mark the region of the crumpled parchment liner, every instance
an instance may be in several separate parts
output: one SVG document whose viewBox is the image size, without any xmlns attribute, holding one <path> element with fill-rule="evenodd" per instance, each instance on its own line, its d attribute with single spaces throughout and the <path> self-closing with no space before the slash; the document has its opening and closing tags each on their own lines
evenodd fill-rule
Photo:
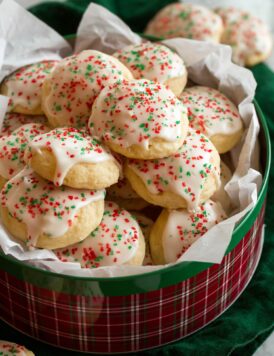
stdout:
<svg viewBox="0 0 274 356">
<path fill-rule="evenodd" d="M 187 67 L 189 79 L 198 84 L 217 88 L 230 98 L 238 107 L 246 128 L 241 142 L 230 153 L 236 169 L 231 181 L 225 187 L 235 207 L 233 216 L 215 226 L 193 244 L 181 257 L 176 263 L 183 261 L 194 261 L 220 263 L 230 242 L 235 225 L 255 204 L 257 200 L 257 193 L 261 186 L 262 176 L 257 170 L 259 166 L 257 140 L 259 129 L 259 123 L 252 100 L 255 94 L 256 83 L 251 72 L 244 68 L 237 66 L 231 62 L 231 49 L 227 46 L 179 38 L 162 41 L 165 45 L 175 50 L 183 59 Z M 110 54 L 126 45 L 139 43 L 143 40 L 131 31 L 119 18 L 101 6 L 94 4 L 90 4 L 83 17 L 78 29 L 75 45 L 75 52 L 87 49 L 95 49 Z M 26 63 L 30 63 L 58 55 L 69 53 L 69 48 L 58 34 L 21 8 L 11 0 L 5 0 L 0 6 L 0 23 L 1 27 L 6 23 L 3 17 L 3 5 L 11 20 L 16 16 L 20 16 L 20 22 L 25 30 L 20 32 L 22 47 L 30 41 L 29 37 L 33 30 L 35 21 L 36 35 L 39 39 L 39 46 L 28 53 L 18 62 L 17 47 L 3 55 L 0 47 L 0 61 L 3 56 L 3 67 L 1 73 L 1 78 Z M 0 227 L 0 245 L 5 253 L 41 268 L 70 275 L 92 277 L 113 277 L 140 274 L 157 270 L 174 264 L 162 266 L 120 266 L 102 267 L 95 269 L 81 269 L 77 263 L 65 263 L 58 261 L 52 251 L 42 250 L 26 251 L 24 246 L 16 241 L 6 232 L 4 228 Z M 13 37 L 0 29 L 0 46 L 2 37 L 9 49 L 14 38 L 16 31 L 13 32 Z M 12 3 L 12 7 L 6 5 Z M 2 117 L 0 112 L 0 123 Z M 25 21 L 29 21 L 26 26 Z"/>
</svg>

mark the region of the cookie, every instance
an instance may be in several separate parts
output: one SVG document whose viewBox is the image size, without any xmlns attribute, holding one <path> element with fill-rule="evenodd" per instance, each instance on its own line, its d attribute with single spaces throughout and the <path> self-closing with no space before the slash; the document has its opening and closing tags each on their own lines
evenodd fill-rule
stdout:
<svg viewBox="0 0 274 356">
<path fill-rule="evenodd" d="M 41 62 L 22 67 L 10 75 L 5 78 L 1 85 L 0 91 L 2 95 L 8 96 L 10 99 L 8 110 L 13 112 L 31 115 L 39 115 L 43 114 L 41 106 L 41 102 L 42 86 L 44 81 L 57 65 L 58 61 L 43 61 Z"/>
<path fill-rule="evenodd" d="M 101 189 L 116 183 L 118 181 L 120 170 L 119 164 L 111 154 L 110 151 L 102 146 L 99 140 L 91 137 L 85 132 L 75 128 L 67 127 L 65 128 L 57 128 L 47 133 L 39 135 L 29 142 L 25 155 L 25 161 L 31 166 L 34 171 L 44 178 L 51 181 L 57 186 L 66 185 L 70 187 L 84 189 Z"/>
<path fill-rule="evenodd" d="M 273 44 L 271 34 L 265 23 L 260 19 L 248 12 L 235 7 L 229 7 L 227 8 L 219 8 L 214 11 L 222 18 L 224 25 L 224 31 L 221 38 L 222 43 L 230 45 L 232 48 L 232 60 L 239 65 L 252 66 L 264 61 L 270 56 Z"/>
<path fill-rule="evenodd" d="M 122 207 L 127 210 L 141 210 L 147 206 L 148 206 L 148 202 L 141 198 L 132 188 L 130 184 L 126 178 L 122 178 L 124 179 L 121 179 L 115 184 L 111 186 L 107 189 L 107 193 L 106 198 L 109 200 L 113 201 L 119 205 L 121 207 Z"/>
<path fill-rule="evenodd" d="M 7 112 L 4 117 L 2 125 L 0 132 L 0 137 L 10 135 L 14 131 L 23 125 L 32 123 L 39 124 L 47 125 L 47 121 L 46 117 L 41 115 L 37 116 L 36 116 L 14 113 Z"/>
<path fill-rule="evenodd" d="M 89 128 L 92 135 L 97 136 L 114 151 L 130 158 L 149 159 L 166 157 L 176 152 L 183 142 L 188 130 L 188 121 L 185 107 L 175 96 L 171 91 L 161 84 L 145 80 L 134 80 L 136 81 L 118 83 L 110 87 L 104 88 L 97 98 L 93 106 L 91 116 L 89 120 Z"/>
<path fill-rule="evenodd" d="M 146 247 L 145 252 L 145 256 L 143 261 L 143 265 L 146 266 L 153 265 L 153 261 L 152 261 L 149 243 L 149 238 L 152 227 L 154 223 L 153 220 L 152 220 L 140 212 L 132 211 L 131 213 L 137 221 L 142 231 L 145 241 Z"/>
<path fill-rule="evenodd" d="M 0 355 L 7 356 L 34 356 L 34 353 L 30 351 L 23 346 L 18 344 L 7 341 L 0 340 Z"/>
<path fill-rule="evenodd" d="M 25 167 L 24 156 L 25 151 L 28 144 L 33 138 L 42 133 L 44 133 L 50 130 L 48 127 L 42 124 L 31 123 L 22 126 L 16 130 L 10 135 L 1 137 L 0 140 L 0 178 L 7 180 L 11 179 L 13 177 L 21 170 Z"/>
<path fill-rule="evenodd" d="M 42 108 L 52 126 L 57 127 L 69 126 L 76 127 L 85 127 L 89 118 L 94 100 L 104 87 L 111 84 L 124 79 L 133 79 L 132 75 L 126 67 L 115 58 L 103 53 L 93 50 L 87 50 L 78 54 L 62 59 L 51 74 L 44 82 L 42 90 Z"/>
<path fill-rule="evenodd" d="M 190 129 L 184 144 L 180 147 L 176 153 L 166 158 L 145 161 L 143 160 L 129 159 L 125 166 L 125 176 L 130 182 L 134 190 L 144 199 L 153 204 L 171 209 L 186 208 L 190 211 L 194 210 L 205 201 L 211 197 L 220 185 L 220 158 L 218 152 L 208 138 L 198 132 Z"/>
<path fill-rule="evenodd" d="M 179 96 L 186 84 L 187 80 L 187 72 L 183 60 L 174 52 L 165 46 L 158 43 L 144 42 L 142 43 L 128 46 L 114 53 L 113 56 L 119 59 L 132 73 L 135 79 L 146 79 L 164 84 L 169 87 L 176 96 Z"/>
<path fill-rule="evenodd" d="M 119 208 L 119 206 L 112 202 L 106 201 L 103 218 L 99 226 L 93 231 L 89 235 L 85 240 L 79 243 L 75 244 L 63 249 L 59 249 L 54 251 L 58 258 L 64 262 L 79 262 L 83 268 L 94 268 L 103 266 L 126 265 L 141 265 L 143 261 L 145 252 L 145 242 L 140 228 L 137 222 L 128 211 Z"/>
<path fill-rule="evenodd" d="M 205 7 L 188 3 L 175 3 L 168 5 L 159 11 L 149 23 L 145 31 L 145 34 L 158 37 L 169 38 L 182 37 L 197 40 L 219 42 L 223 31 L 223 26 L 221 17 Z"/>
<path fill-rule="evenodd" d="M 180 99 L 186 107 L 188 111 L 189 124 L 191 128 L 198 130 L 209 138 L 217 149 L 219 153 L 224 153 L 230 151 L 241 139 L 243 132 L 243 123 L 238 110 L 234 104 L 223 94 L 217 90 L 212 88 L 201 86 L 194 86 L 187 89 L 181 94 Z"/>
<path fill-rule="evenodd" d="M 226 185 L 230 180 L 232 178 L 232 174 L 230 169 L 221 159 L 220 168 L 220 172 L 221 172 L 220 176 L 221 180 L 221 184 L 218 190 L 212 195 L 211 199 L 215 202 L 219 202 L 222 206 L 226 213 L 229 214 L 231 210 L 232 206 L 231 201 L 228 195 L 224 189 Z"/>
<path fill-rule="evenodd" d="M 164 209 L 155 223 L 152 228 L 149 239 L 152 258 L 153 262 L 158 265 L 175 262 L 196 240 L 202 236 L 212 227 L 226 218 L 226 215 L 221 205 L 210 200 L 199 206 L 199 208 L 194 212 L 189 212 L 185 209 L 175 210 L 170 210 Z"/>
<path fill-rule="evenodd" d="M 8 231 L 15 237 L 25 242 L 29 248 L 36 247 L 40 248 L 53 249 L 64 247 L 82 240 L 100 224 L 103 215 L 104 205 L 104 190 L 93 191 L 91 190 L 78 190 L 64 186 L 58 187 L 40 177 L 29 168 L 26 168 L 6 183 L 2 189 L 1 194 L 1 214 L 3 222 Z"/>
</svg>

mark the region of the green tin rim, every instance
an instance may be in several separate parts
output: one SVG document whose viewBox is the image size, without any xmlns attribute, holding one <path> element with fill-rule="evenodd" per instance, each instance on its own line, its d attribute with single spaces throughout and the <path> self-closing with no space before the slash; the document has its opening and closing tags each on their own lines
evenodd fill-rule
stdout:
<svg viewBox="0 0 274 356">
<path fill-rule="evenodd" d="M 78 277 L 61 274 L 45 270 L 26 264 L 6 255 L 0 255 L 1 268 L 16 277 L 39 287 L 70 294 L 91 296 L 93 295 L 116 296 L 122 296 L 147 292 L 170 286 L 192 277 L 198 273 L 203 271 L 213 265 L 212 263 L 190 262 L 182 262 L 175 265 L 164 268 L 160 270 L 137 275 L 107 278 L 89 277 Z M 254 100 L 255 107 L 261 123 L 261 140 L 262 148 L 266 151 L 264 176 L 257 203 L 253 209 L 247 213 L 234 230 L 231 242 L 227 249 L 226 254 L 230 252 L 240 241 L 252 226 L 264 203 L 266 196 L 269 177 L 271 159 L 270 138 L 266 121 L 262 112 L 256 101 Z"/>
</svg>

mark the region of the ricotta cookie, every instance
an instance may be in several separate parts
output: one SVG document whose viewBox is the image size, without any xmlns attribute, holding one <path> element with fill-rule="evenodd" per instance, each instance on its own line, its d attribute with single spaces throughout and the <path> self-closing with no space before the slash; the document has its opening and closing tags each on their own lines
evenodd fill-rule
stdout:
<svg viewBox="0 0 274 356">
<path fill-rule="evenodd" d="M 89 190 L 78 190 L 64 186 L 60 187 L 56 187 L 50 182 L 45 180 L 28 168 L 27 167 L 4 185 L 1 192 L 1 214 L 3 222 L 8 231 L 15 237 L 25 242 L 29 248 L 35 247 L 49 249 L 54 249 L 66 246 L 82 240 L 100 224 L 103 215 L 104 205 L 104 190 L 93 191 Z"/>
<path fill-rule="evenodd" d="M 142 265 L 145 252 L 145 242 L 140 228 L 137 222 L 128 211 L 119 208 L 119 206 L 112 202 L 105 202 L 105 208 L 103 218 L 99 226 L 93 231 L 89 235 L 85 240 L 79 243 L 75 244 L 63 249 L 59 249 L 54 251 L 58 258 L 64 262 L 79 262 L 83 268 L 94 268 L 102 266 L 125 265 Z"/>
<path fill-rule="evenodd" d="M 42 90 L 42 108 L 52 126 L 57 127 L 67 126 L 80 127 L 86 126 L 94 100 L 104 87 L 111 84 L 124 79 L 133 79 L 132 75 L 126 67 L 115 58 L 103 53 L 93 50 L 87 50 L 66 58 L 59 62 L 54 71 L 47 78 L 44 82 Z"/>
<path fill-rule="evenodd" d="M 153 226 L 150 235 L 150 248 L 153 262 L 158 265 L 175 262 L 196 240 L 202 236 L 212 227 L 226 218 L 226 215 L 221 205 L 210 200 L 202 204 L 196 211 L 191 213 L 184 209 L 176 210 L 170 210 L 164 209 Z"/>
<path fill-rule="evenodd" d="M 135 212 L 131 212 L 131 213 L 137 221 L 142 231 L 145 241 L 146 246 L 145 255 L 143 262 L 143 266 L 153 265 L 153 261 L 152 261 L 149 243 L 149 238 L 152 227 L 154 223 L 153 220 L 138 212 L 134 211 Z"/>
<path fill-rule="evenodd" d="M 92 135 L 97 136 L 105 142 L 112 150 L 130 158 L 149 159 L 166 157 L 176 152 L 183 143 L 187 133 L 188 127 L 188 120 L 185 107 L 175 96 L 171 91 L 161 84 L 145 80 L 138 80 L 129 82 L 122 82 L 102 90 L 94 103 L 91 116 L 89 120 L 89 128 Z"/>
<path fill-rule="evenodd" d="M 32 168 L 37 173 L 44 178 L 49 180 L 57 186 L 66 185 L 74 188 L 95 189 L 102 189 L 118 182 L 120 168 L 119 164 L 111 154 L 109 150 L 103 147 L 97 139 L 91 137 L 85 132 L 74 128 L 68 127 L 66 128 L 57 128 L 47 133 L 39 135 L 29 143 L 25 153 L 25 160 Z"/>
<path fill-rule="evenodd" d="M 212 88 L 200 86 L 194 86 L 187 89 L 181 94 L 180 99 L 187 109 L 189 122 L 190 127 L 194 129 L 199 130 L 210 139 L 220 154 L 230 151 L 241 139 L 243 132 L 243 123 L 238 110 L 234 104 L 223 94 L 217 90 Z"/>
<path fill-rule="evenodd" d="M 0 355 L 7 356 L 34 356 L 34 353 L 30 351 L 23 346 L 18 344 L 7 341 L 0 340 Z"/>
<path fill-rule="evenodd" d="M 9 108 L 10 111 L 24 114 L 35 115 L 39 115 L 43 114 L 41 106 L 42 85 L 45 80 L 57 65 L 58 61 L 43 61 L 41 62 L 22 67 L 10 75 L 6 77 L 2 83 L 0 90 L 1 94 L 10 97 Z"/>
<path fill-rule="evenodd" d="M 11 179 L 13 177 L 21 170 L 25 167 L 24 154 L 28 144 L 33 138 L 42 133 L 44 133 L 50 130 L 48 127 L 42 124 L 38 124 L 31 123 L 22 126 L 16 130 L 9 136 L 4 136 L 0 138 L 0 178 L 4 181 Z"/>
<path fill-rule="evenodd" d="M 140 197 L 132 188 L 129 182 L 126 178 L 122 178 L 124 179 L 121 179 L 115 184 L 111 186 L 107 189 L 107 196 L 106 194 L 107 199 L 113 201 L 119 205 L 120 206 L 127 210 L 141 210 L 147 206 L 149 205 L 149 203 Z"/>
<path fill-rule="evenodd" d="M 232 7 L 226 8 L 219 8 L 214 11 L 223 18 L 224 26 L 224 31 L 221 38 L 222 43 L 230 45 L 232 48 L 232 58 L 234 62 L 240 65 L 252 66 L 265 60 L 270 56 L 273 44 L 271 34 L 265 23 L 260 19 L 246 11 Z"/>
<path fill-rule="evenodd" d="M 116 57 L 131 71 L 135 79 L 146 79 L 164 84 L 169 87 L 176 96 L 179 96 L 186 84 L 187 80 L 187 72 L 183 60 L 174 52 L 167 47 L 157 43 L 145 42 L 140 44 L 127 46 L 112 55 Z"/>
<path fill-rule="evenodd" d="M 141 160 L 129 159 L 126 164 L 125 169 L 125 175 L 130 182 L 134 190 L 144 199 L 153 204 L 171 209 L 186 208 L 190 211 L 194 210 L 205 201 L 211 197 L 220 185 L 220 158 L 218 152 L 208 138 L 194 130 L 190 129 L 184 144 L 180 147 L 176 153 L 166 158 L 145 161 Z"/>
<path fill-rule="evenodd" d="M 216 202 L 220 202 L 227 214 L 229 214 L 231 210 L 231 201 L 229 195 L 226 193 L 225 188 L 226 184 L 231 180 L 232 176 L 232 174 L 230 169 L 222 160 L 220 166 L 221 172 L 221 176 L 220 174 L 221 181 L 221 185 L 219 189 L 212 195 L 211 199 Z"/>
<path fill-rule="evenodd" d="M 21 114 L 15 113 L 11 113 L 7 112 L 4 117 L 3 123 L 0 132 L 0 137 L 10 135 L 14 131 L 20 127 L 26 124 L 34 123 L 35 124 L 41 124 L 45 125 L 47 124 L 47 120 L 45 116 L 36 116 Z"/>
<path fill-rule="evenodd" d="M 223 31 L 223 26 L 221 17 L 205 7 L 188 3 L 174 3 L 167 6 L 160 10 L 149 23 L 145 31 L 146 34 L 158 37 L 169 38 L 182 37 L 197 40 L 203 40 L 215 42 L 219 42 Z"/>
</svg>

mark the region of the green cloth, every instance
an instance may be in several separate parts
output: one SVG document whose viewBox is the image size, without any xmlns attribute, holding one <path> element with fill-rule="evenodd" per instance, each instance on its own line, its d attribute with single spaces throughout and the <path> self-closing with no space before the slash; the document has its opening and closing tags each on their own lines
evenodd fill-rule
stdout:
<svg viewBox="0 0 274 356">
<path fill-rule="evenodd" d="M 65 4 L 61 3 L 44 2 L 43 4 L 32 7 L 31 12 L 49 25 L 61 34 L 64 35 L 76 33 L 77 28 L 83 12 L 91 1 L 87 0 L 67 0 Z M 148 22 L 160 8 L 168 4 L 175 2 L 174 0 L 94 0 L 93 2 L 104 6 L 116 14 L 131 27 L 132 30 L 136 32 L 142 32 Z"/>
<path fill-rule="evenodd" d="M 274 200 L 274 169 L 271 170 L 266 220 L 265 243 L 261 260 L 257 270 L 250 284 L 237 301 L 222 316 L 200 331 L 182 340 L 158 349 L 142 352 L 142 355 L 195 355 L 199 356 L 252 355 L 256 349 L 274 329 L 274 295 L 273 282 L 274 260 Z M 68 0 L 65 4 L 49 3 L 33 7 L 30 11 L 54 28 L 63 35 L 75 33 L 82 14 L 90 0 Z M 99 0 L 93 1 L 103 5 L 119 15 L 135 31 L 139 32 L 143 30 L 148 20 L 156 13 L 158 9 L 174 1 L 166 0 L 115 0 Z M 256 97 L 268 121 L 273 149 L 274 147 L 274 73 L 264 64 L 256 65 L 252 70 L 258 84 Z M 57 355 L 77 355 L 67 351 L 63 351 L 35 341 L 20 334 L 0 321 L 0 338 L 23 344 L 40 356 Z"/>
</svg>

